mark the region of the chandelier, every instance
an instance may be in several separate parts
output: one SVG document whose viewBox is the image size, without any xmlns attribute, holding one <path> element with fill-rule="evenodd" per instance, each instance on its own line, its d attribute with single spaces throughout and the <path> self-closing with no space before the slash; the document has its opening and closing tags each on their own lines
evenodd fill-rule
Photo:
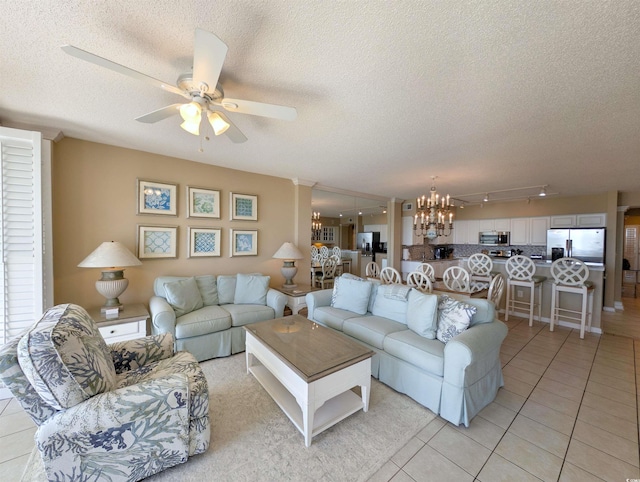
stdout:
<svg viewBox="0 0 640 482">
<path fill-rule="evenodd" d="M 451 210 L 453 206 L 450 201 L 450 194 L 440 196 L 437 192 L 435 184 L 436 176 L 432 176 L 432 185 L 428 197 L 424 195 L 417 198 L 416 209 L 413 228 L 415 235 L 434 239 L 440 236 L 447 236 L 451 234 L 453 227 L 453 214 Z"/>
<path fill-rule="evenodd" d="M 311 227 L 313 236 L 314 235 L 319 235 L 322 228 L 322 224 L 320 221 L 320 213 L 318 212 L 313 212 L 312 215 L 312 223 Z"/>
</svg>

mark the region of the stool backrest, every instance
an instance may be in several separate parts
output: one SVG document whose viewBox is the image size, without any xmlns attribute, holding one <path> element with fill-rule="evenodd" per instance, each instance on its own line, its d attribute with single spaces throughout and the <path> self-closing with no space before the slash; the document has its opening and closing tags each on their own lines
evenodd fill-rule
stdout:
<svg viewBox="0 0 640 482">
<path fill-rule="evenodd" d="M 470 274 L 463 267 L 457 266 L 448 267 L 443 274 L 443 281 L 447 289 L 453 291 L 470 292 Z"/>
<path fill-rule="evenodd" d="M 432 293 L 432 285 L 431 281 L 428 276 L 424 273 L 420 271 L 414 271 L 409 273 L 407 277 L 407 286 L 410 286 L 424 293 Z"/>
<path fill-rule="evenodd" d="M 380 272 L 379 266 L 374 262 L 372 261 L 367 264 L 365 268 L 365 273 L 366 277 L 379 278 Z"/>
<path fill-rule="evenodd" d="M 490 283 L 487 298 L 488 300 L 494 302 L 495 307 L 498 311 L 500 302 L 504 292 L 505 286 L 505 282 L 504 278 L 502 274 L 499 274 L 494 277 Z"/>
<path fill-rule="evenodd" d="M 575 258 L 567 257 L 557 259 L 557 260 L 552 263 L 550 271 L 555 283 L 558 284 L 570 286 L 583 286 L 589 275 L 589 269 L 584 262 Z"/>
<path fill-rule="evenodd" d="M 467 262 L 468 267 L 471 275 L 484 276 L 489 276 L 493 268 L 493 263 L 491 259 L 488 255 L 481 253 L 475 253 L 470 256 Z"/>
<path fill-rule="evenodd" d="M 380 272 L 380 279 L 383 284 L 402 284 L 402 278 L 399 272 L 395 268 L 389 267 L 384 267 Z"/>
<path fill-rule="evenodd" d="M 535 263 L 528 257 L 520 255 L 516 255 L 508 259 L 506 263 L 506 270 L 509 278 L 520 281 L 531 281 L 533 276 L 535 275 L 536 269 Z"/>
<path fill-rule="evenodd" d="M 422 263 L 417 267 L 416 271 L 424 273 L 429 279 L 432 283 L 435 281 L 435 272 L 433 266 L 429 263 Z"/>
</svg>

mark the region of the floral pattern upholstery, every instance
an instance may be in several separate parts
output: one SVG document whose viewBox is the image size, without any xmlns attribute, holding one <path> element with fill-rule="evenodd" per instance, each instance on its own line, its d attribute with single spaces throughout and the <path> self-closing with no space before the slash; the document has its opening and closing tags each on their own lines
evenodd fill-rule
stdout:
<svg viewBox="0 0 640 482">
<path fill-rule="evenodd" d="M 207 382 L 195 358 L 187 352 L 173 353 L 173 335 L 165 334 L 106 345 L 93 321 L 82 307 L 75 305 L 59 305 L 50 310 L 24 334 L 0 349 L 0 377 L 38 425 L 36 440 L 49 480 L 89 480 L 136 481 L 183 462 L 190 456 L 206 451 L 209 445 L 210 431 Z M 105 374 L 106 380 L 100 380 L 100 374 Z M 67 407 L 59 405 L 61 399 Z"/>
</svg>

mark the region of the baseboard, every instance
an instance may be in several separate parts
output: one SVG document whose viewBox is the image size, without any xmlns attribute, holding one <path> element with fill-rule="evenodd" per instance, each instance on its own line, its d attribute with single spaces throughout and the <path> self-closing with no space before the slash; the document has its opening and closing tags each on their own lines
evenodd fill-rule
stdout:
<svg viewBox="0 0 640 482">
<path fill-rule="evenodd" d="M 580 330 L 580 324 L 563 320 L 562 320 L 558 322 L 557 321 L 556 325 L 569 328 Z M 523 312 L 511 312 L 510 315 L 528 320 L 529 316 L 529 313 Z M 550 318 L 543 317 L 540 319 L 534 316 L 534 321 L 537 321 L 545 323 L 550 324 Z M 602 334 L 602 329 L 599 327 L 591 327 L 591 333 Z M 586 326 L 584 331 L 587 332 Z"/>
<path fill-rule="evenodd" d="M 603 306 L 602 310 L 608 312 L 615 312 L 618 308 L 618 310 L 622 310 L 624 309 L 622 303 L 620 302 L 615 302 L 615 307 Z"/>
</svg>

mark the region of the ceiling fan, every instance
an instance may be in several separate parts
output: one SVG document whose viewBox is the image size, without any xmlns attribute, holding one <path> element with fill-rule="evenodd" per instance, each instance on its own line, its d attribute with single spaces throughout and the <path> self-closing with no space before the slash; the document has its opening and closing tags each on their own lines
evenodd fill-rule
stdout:
<svg viewBox="0 0 640 482">
<path fill-rule="evenodd" d="M 228 118 L 219 108 L 229 111 L 291 121 L 297 118 L 297 110 L 291 107 L 225 97 L 222 87 L 218 81 L 228 48 L 226 44 L 215 35 L 201 29 L 195 29 L 193 72 L 179 75 L 176 87 L 134 70 L 78 48 L 71 45 L 64 45 L 60 48 L 70 55 L 156 86 L 189 99 L 188 103 L 175 103 L 136 118 L 139 122 L 154 123 L 179 113 L 184 121 L 180 126 L 190 134 L 199 135 L 203 112 L 212 126 L 215 135 L 226 134 L 233 143 L 243 143 L 248 139 Z"/>
</svg>

